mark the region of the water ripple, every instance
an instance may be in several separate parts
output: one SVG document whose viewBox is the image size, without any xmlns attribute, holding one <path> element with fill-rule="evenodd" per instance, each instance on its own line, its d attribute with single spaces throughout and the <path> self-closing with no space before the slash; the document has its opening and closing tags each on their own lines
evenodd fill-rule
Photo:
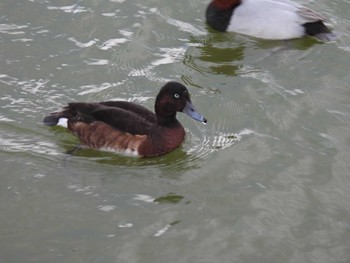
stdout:
<svg viewBox="0 0 350 263">
<path fill-rule="evenodd" d="M 204 160 L 208 158 L 208 156 L 215 152 L 223 150 L 232 146 L 243 139 L 243 137 L 253 134 L 257 134 L 253 131 L 248 129 L 244 129 L 241 131 L 236 133 L 234 132 L 224 132 L 217 130 L 219 129 L 214 128 L 213 131 L 206 131 L 202 140 L 199 138 L 193 138 L 194 143 L 189 149 L 188 153 L 197 157 L 194 159 L 202 159 Z"/>
<path fill-rule="evenodd" d="M 174 26 L 180 30 L 181 31 L 191 33 L 191 34 L 196 36 L 205 35 L 207 32 L 202 29 L 201 29 L 190 23 L 185 22 L 168 16 L 159 11 L 159 9 L 157 8 L 149 8 L 148 11 L 157 15 L 163 19 L 169 24 Z"/>
<path fill-rule="evenodd" d="M 83 48 L 90 47 L 94 45 L 98 41 L 97 39 L 91 40 L 85 43 L 81 42 L 77 40 L 73 37 L 71 37 L 67 39 L 75 43 L 78 47 Z"/>
<path fill-rule="evenodd" d="M 105 90 L 122 85 L 125 82 L 112 83 L 108 83 L 107 82 L 100 84 L 96 85 L 96 84 L 85 85 L 80 88 L 84 89 L 85 90 L 78 93 L 80 95 L 84 95 L 92 93 L 98 93 Z"/>
<path fill-rule="evenodd" d="M 190 33 L 196 36 L 198 36 L 205 35 L 207 32 L 198 28 L 193 25 L 189 23 L 185 22 L 172 18 L 169 17 L 165 19 L 168 23 L 175 26 L 182 31 Z"/>
<path fill-rule="evenodd" d="M 154 66 L 159 66 L 161 65 L 174 63 L 176 61 L 181 59 L 186 50 L 184 47 L 180 47 L 178 48 L 159 48 L 159 51 L 161 52 L 154 54 L 157 56 L 162 57 L 159 59 L 157 59 L 151 62 L 151 65 Z"/>
<path fill-rule="evenodd" d="M 2 134 L 0 140 L 0 147 L 2 151 L 9 152 L 24 152 L 46 156 L 48 155 L 53 156 L 62 155 L 62 153 L 56 150 L 56 145 L 53 143 L 45 141 L 42 141 L 42 138 L 36 137 L 29 135 L 21 134 L 20 138 L 18 132 L 16 135 Z"/>
<path fill-rule="evenodd" d="M 113 39 L 110 39 L 106 41 L 100 45 L 99 46 L 100 49 L 103 50 L 108 50 L 112 48 L 128 41 L 128 39 L 124 38 L 117 38 Z"/>
<path fill-rule="evenodd" d="M 88 60 L 83 61 L 88 65 L 97 66 L 109 65 L 107 64 L 109 64 L 109 60 L 105 59 L 95 59 L 91 58 Z"/>
<path fill-rule="evenodd" d="M 20 30 L 20 31 L 17 30 L 27 28 L 29 27 L 26 25 L 7 24 L 0 24 L 0 33 L 6 33 L 4 34 L 14 35 L 25 34 L 25 32 Z"/>
<path fill-rule="evenodd" d="M 50 10 L 57 10 L 62 11 L 66 13 L 74 13 L 72 14 L 87 12 L 91 12 L 91 10 L 85 7 L 74 4 L 75 5 L 65 6 L 48 6 L 47 9 Z"/>
</svg>

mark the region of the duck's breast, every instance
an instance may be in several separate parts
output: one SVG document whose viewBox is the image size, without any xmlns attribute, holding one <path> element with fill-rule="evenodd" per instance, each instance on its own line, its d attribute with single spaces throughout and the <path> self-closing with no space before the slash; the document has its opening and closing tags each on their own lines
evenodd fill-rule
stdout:
<svg viewBox="0 0 350 263">
<path fill-rule="evenodd" d="M 184 140 L 185 136 L 185 129 L 180 125 L 177 127 L 170 128 L 164 127 L 158 127 L 154 129 L 143 143 L 139 146 L 139 155 L 149 157 L 152 156 L 156 156 L 164 154 L 170 152 L 174 150 L 180 146 Z"/>
</svg>

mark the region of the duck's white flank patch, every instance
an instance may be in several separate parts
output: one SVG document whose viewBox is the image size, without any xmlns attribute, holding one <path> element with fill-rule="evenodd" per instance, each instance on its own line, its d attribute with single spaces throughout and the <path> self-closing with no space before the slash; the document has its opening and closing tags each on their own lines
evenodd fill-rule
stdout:
<svg viewBox="0 0 350 263">
<path fill-rule="evenodd" d="M 110 152 L 116 153 L 126 156 L 131 156 L 138 157 L 140 156 L 137 150 L 134 149 L 134 150 L 128 148 L 124 150 L 119 150 L 114 148 L 108 147 L 103 147 L 98 150 L 100 150 Z"/>
<path fill-rule="evenodd" d="M 67 128 L 68 128 L 68 119 L 66 118 L 59 118 L 57 125 L 57 126 L 61 126 Z"/>
</svg>

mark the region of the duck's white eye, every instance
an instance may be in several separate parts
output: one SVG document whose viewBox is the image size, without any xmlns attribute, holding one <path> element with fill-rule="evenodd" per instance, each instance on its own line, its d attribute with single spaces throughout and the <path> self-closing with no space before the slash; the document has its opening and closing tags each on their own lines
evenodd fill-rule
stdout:
<svg viewBox="0 0 350 263">
<path fill-rule="evenodd" d="M 180 96 L 179 94 L 175 93 L 174 96 L 177 100 Z"/>
</svg>

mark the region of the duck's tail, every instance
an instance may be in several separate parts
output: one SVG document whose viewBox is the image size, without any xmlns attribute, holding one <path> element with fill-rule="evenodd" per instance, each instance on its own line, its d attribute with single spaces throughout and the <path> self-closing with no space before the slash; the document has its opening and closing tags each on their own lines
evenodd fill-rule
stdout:
<svg viewBox="0 0 350 263">
<path fill-rule="evenodd" d="M 76 102 L 78 103 L 68 103 L 68 106 L 64 107 L 61 111 L 53 112 L 43 118 L 43 123 L 48 126 L 59 126 L 68 127 L 68 122 L 72 124 L 78 121 L 83 121 L 89 123 L 95 120 L 91 113 L 96 110 L 97 107 L 102 105 L 95 103 L 82 103 Z"/>
<path fill-rule="evenodd" d="M 62 111 L 50 113 L 50 114 L 44 117 L 43 122 L 45 125 L 50 126 L 61 126 L 67 128 L 68 126 L 68 119 L 72 118 L 74 113 L 73 113 L 71 109 L 67 106 L 68 107 L 64 107 Z"/>
<path fill-rule="evenodd" d="M 303 25 L 305 29 L 305 34 L 311 36 L 318 38 L 319 40 L 327 42 L 335 40 L 337 38 L 336 34 L 335 34 L 326 26 L 322 20 L 319 20 L 314 22 L 310 22 L 303 24 Z"/>
<path fill-rule="evenodd" d="M 59 120 L 59 116 L 58 116 L 54 114 L 50 114 L 50 115 L 45 116 L 43 120 L 43 123 L 48 126 L 56 126 L 58 124 Z"/>
</svg>

